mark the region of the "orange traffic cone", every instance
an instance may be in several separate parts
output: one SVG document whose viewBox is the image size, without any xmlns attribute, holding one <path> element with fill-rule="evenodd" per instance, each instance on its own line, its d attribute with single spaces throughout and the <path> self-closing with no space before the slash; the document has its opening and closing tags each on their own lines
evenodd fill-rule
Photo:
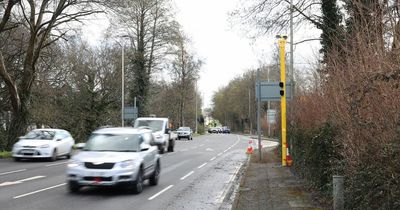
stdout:
<svg viewBox="0 0 400 210">
<path fill-rule="evenodd" d="M 249 144 L 247 148 L 246 154 L 252 154 L 254 149 L 253 148 L 253 142 L 250 138 L 249 143 Z"/>
<path fill-rule="evenodd" d="M 286 156 L 286 160 L 287 166 L 291 166 L 293 163 L 293 161 L 291 155 L 289 153 L 289 148 L 287 143 L 286 146 L 286 150 L 287 148 Z"/>
</svg>

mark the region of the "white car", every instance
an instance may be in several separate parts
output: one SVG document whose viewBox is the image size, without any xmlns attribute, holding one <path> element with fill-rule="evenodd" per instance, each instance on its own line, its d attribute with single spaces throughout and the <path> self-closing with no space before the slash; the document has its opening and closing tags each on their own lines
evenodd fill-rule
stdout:
<svg viewBox="0 0 400 210">
<path fill-rule="evenodd" d="M 149 185 L 157 185 L 160 172 L 160 158 L 157 146 L 154 146 L 154 138 L 151 130 L 140 128 L 106 128 L 97 130 L 93 132 L 83 149 L 78 154 L 73 156 L 67 166 L 67 178 L 68 188 L 71 193 L 77 192 L 83 186 L 117 186 L 129 188 L 135 193 L 140 193 L 143 189 L 144 180 L 149 179 Z"/>
<path fill-rule="evenodd" d="M 25 136 L 21 136 L 18 141 L 13 145 L 12 154 L 15 161 L 19 161 L 21 159 L 46 158 L 54 161 L 60 156 L 66 156 L 68 159 L 71 156 L 72 148 L 75 143 L 74 139 L 68 131 L 60 129 L 36 129 L 29 132 Z"/>
</svg>

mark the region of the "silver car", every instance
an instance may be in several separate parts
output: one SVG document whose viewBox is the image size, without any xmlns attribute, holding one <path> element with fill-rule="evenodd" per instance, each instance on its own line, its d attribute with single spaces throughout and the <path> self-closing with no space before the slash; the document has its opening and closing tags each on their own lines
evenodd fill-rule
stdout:
<svg viewBox="0 0 400 210">
<path fill-rule="evenodd" d="M 192 129 L 191 131 L 190 127 L 179 127 L 177 131 L 178 135 L 178 139 L 185 138 L 189 140 L 193 140 L 192 133 Z"/>
<path fill-rule="evenodd" d="M 145 179 L 149 179 L 150 185 L 158 185 L 160 170 L 160 157 L 156 146 L 152 146 L 154 141 L 152 131 L 148 129 L 124 128 L 103 128 L 93 132 L 81 152 L 72 157 L 67 167 L 67 178 L 68 188 L 70 192 L 77 192 L 83 186 L 122 186 L 127 187 L 137 194 L 142 192 L 143 188 L 143 183 Z"/>
</svg>

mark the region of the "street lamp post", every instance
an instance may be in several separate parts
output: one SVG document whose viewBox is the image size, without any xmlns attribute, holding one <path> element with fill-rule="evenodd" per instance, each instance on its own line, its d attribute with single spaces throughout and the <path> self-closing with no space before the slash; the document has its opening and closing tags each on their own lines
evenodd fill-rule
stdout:
<svg viewBox="0 0 400 210">
<path fill-rule="evenodd" d="M 121 67 L 121 126 L 124 127 L 124 94 L 125 96 L 124 91 L 124 47 L 122 44 L 122 51 L 121 55 L 122 54 L 121 58 L 122 62 Z"/>
</svg>

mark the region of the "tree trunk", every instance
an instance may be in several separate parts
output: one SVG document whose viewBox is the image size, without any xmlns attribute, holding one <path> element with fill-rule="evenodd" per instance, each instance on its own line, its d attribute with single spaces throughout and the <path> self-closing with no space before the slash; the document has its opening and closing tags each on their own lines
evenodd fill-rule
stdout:
<svg viewBox="0 0 400 210">
<path fill-rule="evenodd" d="M 9 128 L 7 132 L 7 140 L 5 144 L 5 148 L 3 148 L 7 151 L 11 151 L 13 144 L 17 141 L 19 136 L 25 135 L 26 130 L 27 126 L 28 112 L 26 105 L 25 106 L 23 102 L 22 105 L 18 111 L 13 113 Z"/>
</svg>

